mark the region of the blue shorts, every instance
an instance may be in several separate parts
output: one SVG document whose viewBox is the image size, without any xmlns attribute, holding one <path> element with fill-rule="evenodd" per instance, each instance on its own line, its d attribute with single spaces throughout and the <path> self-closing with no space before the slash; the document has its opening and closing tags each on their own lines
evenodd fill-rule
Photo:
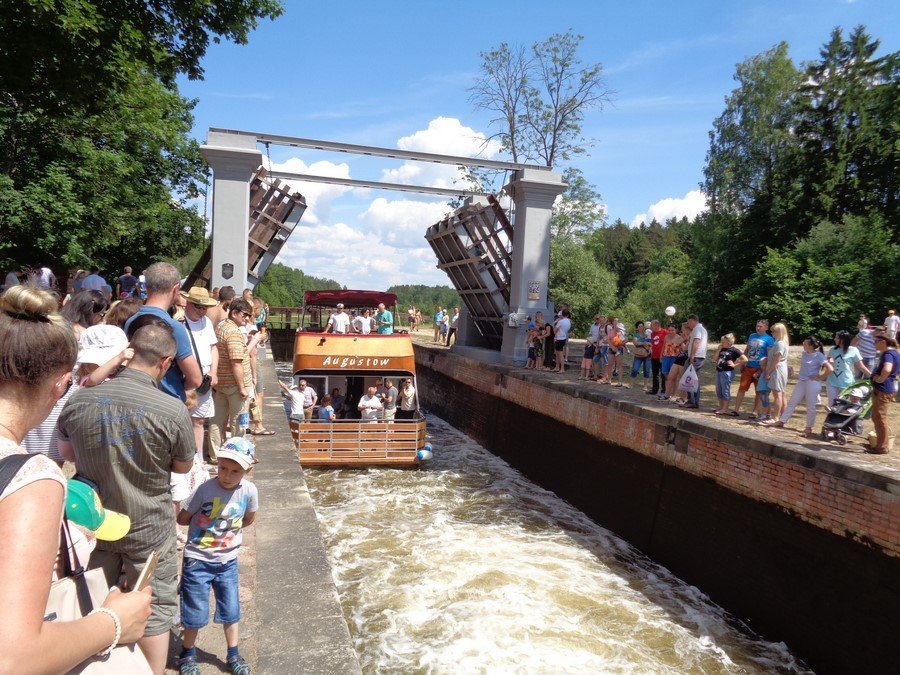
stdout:
<svg viewBox="0 0 900 675">
<path fill-rule="evenodd" d="M 663 356 L 661 360 L 661 370 L 664 375 L 668 375 L 671 369 L 672 365 L 674 365 L 676 357 L 668 356 Z"/>
<path fill-rule="evenodd" d="M 209 612 L 209 594 L 211 586 L 215 594 L 216 606 L 214 622 L 227 625 L 237 623 L 240 619 L 238 563 L 237 559 L 222 563 L 212 562 L 191 558 L 184 558 L 182 574 L 180 598 L 182 627 L 189 629 L 200 629 L 208 624 Z"/>
</svg>

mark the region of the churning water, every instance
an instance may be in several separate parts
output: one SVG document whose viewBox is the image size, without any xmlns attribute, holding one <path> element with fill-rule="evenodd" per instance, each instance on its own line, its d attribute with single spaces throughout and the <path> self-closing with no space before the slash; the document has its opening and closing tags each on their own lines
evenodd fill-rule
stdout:
<svg viewBox="0 0 900 675">
<path fill-rule="evenodd" d="M 798 672 L 806 669 L 783 644 L 760 640 L 695 588 L 683 582 L 558 497 L 525 479 L 521 474 L 440 419 L 428 415 L 430 439 L 435 448 L 434 459 L 422 470 L 306 470 L 306 478 L 318 515 L 344 611 L 364 673 L 551 673 L 660 672 L 699 673 Z"/>
</svg>

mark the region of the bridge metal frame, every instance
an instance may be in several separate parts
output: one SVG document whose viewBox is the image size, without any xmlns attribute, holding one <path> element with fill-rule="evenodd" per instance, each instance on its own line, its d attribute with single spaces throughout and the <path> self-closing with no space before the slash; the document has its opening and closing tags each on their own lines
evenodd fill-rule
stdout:
<svg viewBox="0 0 900 675">
<path fill-rule="evenodd" d="M 201 151 L 214 173 L 211 266 L 211 286 L 235 285 L 253 288 L 258 280 L 250 272 L 247 243 L 250 209 L 249 188 L 251 179 L 263 163 L 259 143 L 415 161 L 509 171 L 513 172 L 513 178 L 505 188 L 515 204 L 515 223 L 516 245 L 510 253 L 508 290 L 477 288 L 459 289 L 475 291 L 472 295 L 508 293 L 508 321 L 502 328 L 501 360 L 511 363 L 525 360 L 524 331 L 521 324 L 526 316 L 538 311 L 547 312 L 547 284 L 549 273 L 549 223 L 553 202 L 566 186 L 560 174 L 553 171 L 552 167 L 380 147 L 257 132 L 211 127 Z M 269 172 L 272 177 L 368 188 L 474 198 L 483 198 L 478 191 L 391 183 L 282 172 Z M 468 334 L 464 324 L 458 332 L 462 340 Z M 478 318 L 496 320 L 495 312 Z M 457 261 L 448 259 L 440 262 L 445 265 Z"/>
</svg>

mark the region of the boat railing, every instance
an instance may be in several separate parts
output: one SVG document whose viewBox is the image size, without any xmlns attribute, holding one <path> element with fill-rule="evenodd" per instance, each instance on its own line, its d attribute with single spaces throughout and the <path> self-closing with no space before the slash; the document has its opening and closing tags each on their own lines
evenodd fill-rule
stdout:
<svg viewBox="0 0 900 675">
<path fill-rule="evenodd" d="M 418 413 L 415 419 L 372 420 L 342 419 L 331 421 L 290 422 L 294 442 L 301 464 L 309 465 L 322 464 L 408 463 L 415 458 L 417 452 L 425 443 L 425 419 Z"/>
</svg>

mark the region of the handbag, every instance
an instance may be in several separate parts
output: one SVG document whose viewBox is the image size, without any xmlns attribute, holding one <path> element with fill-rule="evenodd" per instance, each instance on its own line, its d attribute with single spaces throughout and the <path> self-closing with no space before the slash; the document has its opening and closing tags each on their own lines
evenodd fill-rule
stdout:
<svg viewBox="0 0 900 675">
<path fill-rule="evenodd" d="M 86 616 L 96 608 L 101 607 L 110 591 L 102 569 L 84 570 L 79 563 L 73 570 L 71 555 L 71 538 L 67 520 L 64 516 L 61 529 L 60 546 L 60 555 L 62 559 L 64 576 L 51 584 L 44 621 L 72 621 Z M 125 674 L 152 675 L 152 671 L 140 648 L 135 644 L 119 644 L 105 657 L 93 656 L 69 671 L 70 674 L 98 674 L 120 675 Z"/>
<path fill-rule="evenodd" d="M 679 382 L 679 389 L 690 393 L 699 392 L 699 379 L 695 367 L 691 364 L 687 366 L 687 367 Z"/>
<path fill-rule="evenodd" d="M 52 583 L 43 621 L 69 621 L 84 617 L 103 603 L 109 592 L 102 569 L 86 571 L 79 565 L 73 571 L 70 553 L 72 549 L 68 523 L 64 515 L 60 533 L 60 556 L 63 562 L 64 577 Z M 106 657 L 93 656 L 69 671 L 74 674 L 81 673 L 119 675 L 152 675 L 152 671 L 143 654 L 136 644 L 126 645 L 119 645 Z M 15 454 L 0 460 L 0 493 L 4 490 L 15 475 L 34 455 L 26 454 Z"/>
<path fill-rule="evenodd" d="M 202 378 L 200 385 L 197 386 L 195 390 L 198 395 L 205 395 L 211 388 L 211 374 L 205 374 Z M 197 359 L 198 367 L 200 367 L 201 363 L 198 349 L 192 333 L 186 321 L 183 321 L 184 325 L 190 339 L 195 358 Z"/>
</svg>

